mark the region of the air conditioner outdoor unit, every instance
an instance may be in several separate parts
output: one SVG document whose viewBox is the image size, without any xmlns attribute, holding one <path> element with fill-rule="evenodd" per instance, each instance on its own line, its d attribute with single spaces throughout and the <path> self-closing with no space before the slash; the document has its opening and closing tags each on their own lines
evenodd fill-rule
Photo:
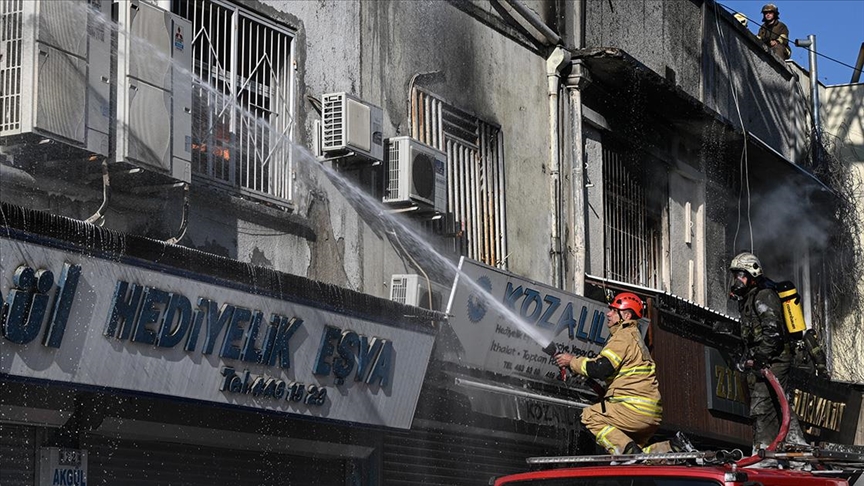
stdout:
<svg viewBox="0 0 864 486">
<path fill-rule="evenodd" d="M 325 155 L 330 156 L 352 152 L 380 162 L 383 157 L 383 112 L 381 108 L 367 103 L 354 96 L 342 92 L 325 94 L 322 99 L 322 107 L 321 150 Z"/>
<path fill-rule="evenodd" d="M 26 144 L 32 140 L 50 140 L 95 154 L 108 155 L 109 147 L 111 53 L 110 0 L 0 0 L 0 139 L 4 145 Z"/>
<path fill-rule="evenodd" d="M 429 307 L 429 293 L 426 278 L 419 275 L 415 274 L 394 274 L 391 279 L 390 292 L 390 300 L 403 304 L 441 311 L 446 303 L 445 299 L 449 298 L 449 293 L 447 288 L 436 282 L 432 281 L 432 308 Z"/>
<path fill-rule="evenodd" d="M 447 192 L 446 169 L 447 157 L 445 153 L 406 136 L 387 139 L 387 155 L 384 166 L 385 182 L 383 202 L 393 204 L 414 203 L 441 213 L 446 211 Z"/>
<path fill-rule="evenodd" d="M 118 0 L 116 16 L 118 25 L 117 46 L 117 69 L 115 161 L 145 168 L 183 182 L 191 181 L 191 135 L 192 85 L 191 70 L 193 29 L 189 21 L 142 0 Z"/>
</svg>

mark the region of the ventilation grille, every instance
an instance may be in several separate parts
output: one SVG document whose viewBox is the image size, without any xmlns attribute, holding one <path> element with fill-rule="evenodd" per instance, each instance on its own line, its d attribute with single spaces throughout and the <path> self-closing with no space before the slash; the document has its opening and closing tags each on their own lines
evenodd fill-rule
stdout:
<svg viewBox="0 0 864 486">
<path fill-rule="evenodd" d="M 389 143 L 388 160 L 388 182 L 386 186 L 386 199 L 391 200 L 396 200 L 400 198 L 400 150 L 401 144 L 397 143 Z"/>
<path fill-rule="evenodd" d="M 401 304 L 406 304 L 407 299 L 408 285 L 408 279 L 405 277 L 393 277 L 391 283 L 391 300 Z"/>
<path fill-rule="evenodd" d="M 323 142 L 322 147 L 324 150 L 341 148 L 345 146 L 344 134 L 345 114 L 345 97 L 341 94 L 327 95 L 323 101 L 323 130 Z"/>
<path fill-rule="evenodd" d="M 21 88 L 23 17 L 23 0 L 0 0 L 0 136 L 8 131 L 15 131 L 20 130 L 21 114 Z"/>
</svg>

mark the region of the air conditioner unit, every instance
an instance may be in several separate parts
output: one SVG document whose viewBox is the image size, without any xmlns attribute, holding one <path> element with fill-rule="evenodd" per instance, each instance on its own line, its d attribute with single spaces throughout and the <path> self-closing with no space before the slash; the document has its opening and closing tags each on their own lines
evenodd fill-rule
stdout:
<svg viewBox="0 0 864 486">
<path fill-rule="evenodd" d="M 184 182 L 191 181 L 191 133 L 192 85 L 191 70 L 193 29 L 189 21 L 142 0 L 118 0 L 116 16 L 118 25 L 117 46 L 117 65 L 115 161 L 145 168 Z"/>
<path fill-rule="evenodd" d="M 24 144 L 34 139 L 60 142 L 62 146 L 79 148 L 93 154 L 108 155 L 109 145 L 111 55 L 110 0 L 0 0 L 0 138 L 4 145 Z"/>
<path fill-rule="evenodd" d="M 325 155 L 330 156 L 352 152 L 380 162 L 383 157 L 383 112 L 381 108 L 367 103 L 349 94 L 343 92 L 337 93 L 325 94 L 322 99 L 322 105 L 321 150 Z"/>
<path fill-rule="evenodd" d="M 391 279 L 390 292 L 390 300 L 403 304 L 435 310 L 443 310 L 447 298 L 449 298 L 449 292 L 446 287 L 436 282 L 432 281 L 432 308 L 429 307 L 429 291 L 425 277 L 415 274 L 394 274 Z"/>
<path fill-rule="evenodd" d="M 447 197 L 446 165 L 447 157 L 445 153 L 406 136 L 387 139 L 387 155 L 384 165 L 385 184 L 383 202 L 393 204 L 413 203 L 438 212 L 445 212 Z"/>
</svg>

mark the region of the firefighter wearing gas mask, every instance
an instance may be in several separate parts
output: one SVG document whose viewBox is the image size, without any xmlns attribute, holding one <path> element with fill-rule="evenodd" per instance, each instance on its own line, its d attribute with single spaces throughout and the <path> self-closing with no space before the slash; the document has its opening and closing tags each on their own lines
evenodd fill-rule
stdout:
<svg viewBox="0 0 864 486">
<path fill-rule="evenodd" d="M 633 293 L 623 292 L 614 297 L 606 314 L 610 335 L 605 346 L 596 358 L 577 357 L 567 353 L 556 354 L 555 361 L 559 367 L 568 367 L 575 373 L 606 382 L 608 387 L 599 402 L 583 410 L 581 420 L 587 429 L 594 434 L 597 443 L 611 454 L 631 454 L 640 453 L 661 423 L 662 413 L 661 398 L 655 372 L 655 364 L 642 338 L 637 322 L 643 315 L 643 307 L 641 299 Z"/>
<path fill-rule="evenodd" d="M 786 391 L 793 358 L 793 350 L 786 333 L 780 298 L 774 289 L 767 286 L 761 263 L 755 255 L 745 252 L 734 257 L 730 265 L 730 299 L 737 300 L 740 317 L 740 333 L 745 349 L 741 362 L 751 362 L 755 369 L 768 367 Z M 779 402 L 770 385 L 759 373 L 747 373 L 747 382 L 750 393 L 750 416 L 752 421 L 754 454 L 759 448 L 767 448 L 777 436 L 782 417 Z M 785 440 L 785 444 L 807 444 L 794 411 L 790 410 L 789 430 Z"/>
</svg>

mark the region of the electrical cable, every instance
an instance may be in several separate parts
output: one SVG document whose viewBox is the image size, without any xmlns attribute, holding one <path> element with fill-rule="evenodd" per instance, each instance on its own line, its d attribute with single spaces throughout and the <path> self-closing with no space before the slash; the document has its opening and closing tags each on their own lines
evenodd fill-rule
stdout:
<svg viewBox="0 0 864 486">
<path fill-rule="evenodd" d="M 737 253 L 737 240 L 741 224 L 741 208 L 742 192 L 746 186 L 747 208 L 747 217 L 750 241 L 750 249 L 751 253 L 755 252 L 753 241 L 753 233 L 751 215 L 751 198 L 749 180 L 749 161 L 747 147 L 749 142 L 748 137 L 748 133 L 744 125 L 743 119 L 737 94 L 731 75 L 731 67 L 729 62 L 728 45 L 719 24 L 719 13 L 717 9 L 718 2 L 714 2 L 715 24 L 722 47 L 721 51 L 723 55 L 725 64 L 727 69 L 730 88 L 744 139 L 739 167 L 738 217 L 735 235 L 733 241 L 733 253 Z"/>
</svg>

